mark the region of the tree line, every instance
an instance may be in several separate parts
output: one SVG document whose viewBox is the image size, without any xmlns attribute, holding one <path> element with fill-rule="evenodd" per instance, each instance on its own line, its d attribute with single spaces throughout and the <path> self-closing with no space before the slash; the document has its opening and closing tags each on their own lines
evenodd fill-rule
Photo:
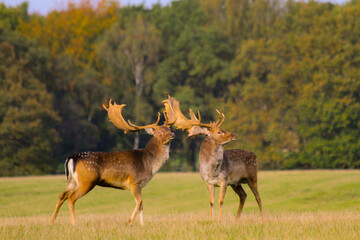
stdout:
<svg viewBox="0 0 360 240">
<path fill-rule="evenodd" d="M 143 5 L 122 7 L 110 0 L 100 0 L 95 7 L 87 0 L 83 0 L 79 5 L 69 1 L 66 9 L 50 11 L 47 15 L 29 14 L 27 2 L 12 8 L 0 3 L 0 176 L 62 173 L 64 159 L 73 153 L 85 151 L 119 151 L 144 146 L 149 138 L 146 134 L 124 134 L 111 124 L 102 106 L 111 99 L 128 105 L 123 114 L 141 126 L 155 121 L 157 112 L 163 109 L 161 102 L 169 94 L 179 99 L 184 114 L 189 107 L 200 111 L 205 123 L 217 118 L 216 108 L 225 113 L 226 119 L 223 128 L 238 135 L 239 140 L 229 144 L 229 148 L 242 148 L 252 151 L 258 156 L 261 169 L 326 168 L 360 168 L 360 20 L 360 0 L 353 0 L 341 5 L 328 3 L 270 0 L 180 0 L 163 7 L 158 3 L 147 9 Z M 176 131 L 177 136 L 172 143 L 171 157 L 162 170 L 193 171 L 198 168 L 197 157 L 201 139 L 189 139 L 180 131 Z"/>
</svg>

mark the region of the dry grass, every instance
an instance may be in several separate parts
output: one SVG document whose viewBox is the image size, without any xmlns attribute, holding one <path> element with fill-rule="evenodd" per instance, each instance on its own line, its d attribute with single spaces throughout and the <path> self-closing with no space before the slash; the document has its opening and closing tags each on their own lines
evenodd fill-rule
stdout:
<svg viewBox="0 0 360 240">
<path fill-rule="evenodd" d="M 60 217 L 55 225 L 51 226 L 48 222 L 50 218 L 43 216 L 6 218 L 1 219 L 0 228 L 0 233 L 1 239 L 358 239 L 360 235 L 360 214 L 352 212 L 309 213 L 292 213 L 266 214 L 263 221 L 258 214 L 243 214 L 241 221 L 235 222 L 233 216 L 225 216 L 222 222 L 216 221 L 212 222 L 208 220 L 208 215 L 204 213 L 197 214 L 189 213 L 147 217 L 145 227 L 141 227 L 137 222 L 132 226 L 127 225 L 127 220 L 128 216 L 122 215 L 100 215 L 102 214 L 78 216 L 78 224 L 74 227 L 70 225 L 68 217 Z"/>
<path fill-rule="evenodd" d="M 68 206 L 64 204 L 54 225 L 48 224 L 59 194 L 65 189 L 65 180 L 63 176 L 28 177 L 14 178 L 0 178 L 0 239 L 317 239 L 359 239 L 360 233 L 360 171 L 324 171 L 273 171 L 259 172 L 259 186 L 264 208 L 264 221 L 259 215 L 256 201 L 246 186 L 248 196 L 241 221 L 236 222 L 234 218 L 239 202 L 238 197 L 229 188 L 224 203 L 224 218 L 222 222 L 209 220 L 209 203 L 207 189 L 197 173 L 159 173 L 143 191 L 145 227 L 141 227 L 137 218 L 133 226 L 128 226 L 127 221 L 135 205 L 134 200 L 129 192 L 105 188 L 96 188 L 76 203 L 77 225 L 74 227 L 70 225 Z M 218 214 L 218 204 L 216 204 L 216 217 Z"/>
</svg>

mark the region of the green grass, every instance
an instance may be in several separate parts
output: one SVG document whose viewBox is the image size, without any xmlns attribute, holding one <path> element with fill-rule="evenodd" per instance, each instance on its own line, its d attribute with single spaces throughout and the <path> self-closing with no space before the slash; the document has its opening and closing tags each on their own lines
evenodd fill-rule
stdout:
<svg viewBox="0 0 360 240">
<path fill-rule="evenodd" d="M 66 187 L 65 176 L 0 178 L 0 239 L 194 239 L 342 239 L 356 239 L 360 234 L 360 171 L 354 170 L 345 171 L 339 170 L 315 170 L 313 171 L 260 171 L 259 176 L 259 190 L 263 203 L 265 218 L 261 220 L 255 199 L 248 187 L 244 188 L 248 195 L 241 220 L 237 223 L 234 218 L 240 200 L 229 187 L 224 202 L 224 218 L 222 222 L 209 220 L 209 199 L 206 187 L 198 173 L 158 173 L 143 190 L 145 227 L 140 227 L 137 219 L 132 227 L 127 226 L 127 221 L 135 206 L 134 200 L 130 192 L 98 187 L 76 202 L 76 210 L 77 226 L 71 227 L 67 202 L 62 207 L 54 226 L 48 225 L 58 197 Z M 218 217 L 218 203 L 216 203 L 215 213 Z"/>
</svg>

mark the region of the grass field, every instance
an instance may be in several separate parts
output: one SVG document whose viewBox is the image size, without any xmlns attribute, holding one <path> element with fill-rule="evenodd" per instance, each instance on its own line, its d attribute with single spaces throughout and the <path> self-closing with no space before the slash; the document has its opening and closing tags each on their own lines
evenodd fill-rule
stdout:
<svg viewBox="0 0 360 240">
<path fill-rule="evenodd" d="M 248 187 L 244 188 L 248 195 L 241 220 L 235 222 L 234 217 L 240 200 L 229 187 L 224 202 L 224 218 L 222 222 L 209 220 L 209 203 L 207 190 L 198 173 L 158 173 L 143 191 L 145 227 L 141 227 L 137 219 L 132 227 L 127 225 L 127 221 L 135 206 L 135 202 L 129 191 L 122 191 L 114 189 L 97 187 L 84 197 L 77 201 L 76 208 L 77 225 L 73 228 L 70 224 L 68 207 L 65 201 L 54 226 L 48 225 L 58 197 L 66 186 L 65 176 L 0 178 L 0 239 L 360 239 L 360 171 L 354 170 L 345 171 L 316 170 L 312 171 L 260 171 L 259 176 L 259 190 L 263 201 L 264 219 L 260 217 L 255 199 Z M 218 203 L 215 212 L 218 217 Z"/>
</svg>

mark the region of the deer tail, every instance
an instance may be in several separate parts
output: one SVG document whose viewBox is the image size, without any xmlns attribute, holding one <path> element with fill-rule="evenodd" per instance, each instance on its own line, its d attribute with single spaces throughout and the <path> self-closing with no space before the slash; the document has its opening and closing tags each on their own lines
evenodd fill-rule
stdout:
<svg viewBox="0 0 360 240">
<path fill-rule="evenodd" d="M 73 158 L 71 157 L 70 157 L 66 159 L 65 164 L 65 170 L 66 178 L 69 183 L 73 177 L 73 176 L 75 169 L 75 163 Z"/>
</svg>

